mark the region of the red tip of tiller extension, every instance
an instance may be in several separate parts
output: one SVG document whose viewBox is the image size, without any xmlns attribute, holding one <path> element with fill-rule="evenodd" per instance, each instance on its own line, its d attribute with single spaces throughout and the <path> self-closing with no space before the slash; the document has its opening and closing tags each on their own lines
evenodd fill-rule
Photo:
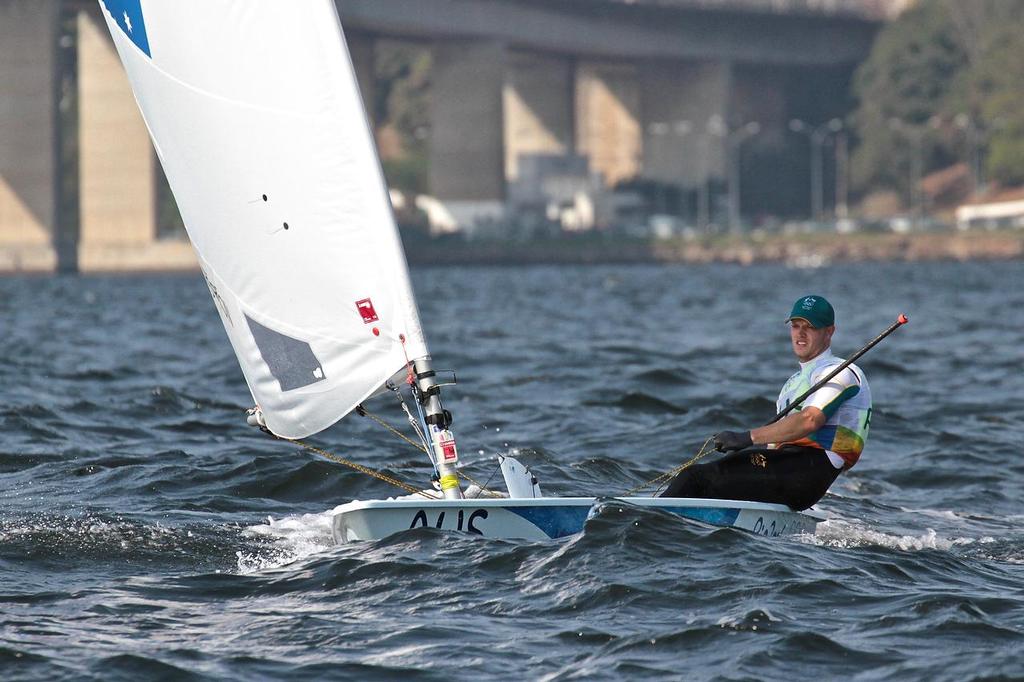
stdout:
<svg viewBox="0 0 1024 682">
<path fill-rule="evenodd" d="M 900 325 L 908 323 L 909 319 L 906 315 L 901 313 L 898 317 L 898 321 Z"/>
</svg>

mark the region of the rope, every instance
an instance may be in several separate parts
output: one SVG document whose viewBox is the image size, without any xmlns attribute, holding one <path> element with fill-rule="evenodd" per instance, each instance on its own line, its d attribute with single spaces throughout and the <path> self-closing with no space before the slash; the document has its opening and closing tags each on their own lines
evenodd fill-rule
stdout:
<svg viewBox="0 0 1024 682">
<path fill-rule="evenodd" d="M 480 488 L 483 490 L 487 490 L 486 486 L 494 477 L 500 468 L 501 464 L 500 459 L 488 478 L 485 482 Z M 501 495 L 497 493 L 493 493 L 496 497 Z"/>
<path fill-rule="evenodd" d="M 483 484 L 480 483 L 463 470 L 459 470 L 459 475 L 474 484 L 480 489 L 481 493 L 486 493 L 487 496 L 498 498 L 505 497 L 499 493 L 489 490 L 486 486 L 494 476 L 497 469 L 495 469 L 491 474 L 487 481 Z"/>
<path fill-rule="evenodd" d="M 427 453 L 427 448 L 417 442 L 365 408 L 361 408 L 359 414 L 373 420 L 398 437 L 407 442 L 422 453 Z M 491 472 L 485 483 L 481 483 L 470 475 L 462 468 L 458 474 L 481 489 L 480 492 L 488 495 L 494 498 L 498 498 L 502 497 L 500 493 L 496 493 L 486 488 L 491 479 L 495 477 L 495 471 Z M 404 407 L 404 401 L 401 406 Z"/>
<path fill-rule="evenodd" d="M 370 468 L 329 452 L 300 440 L 283 437 L 273 433 L 264 427 L 263 431 L 277 440 L 291 443 L 317 454 L 329 460 L 370 476 L 399 488 L 411 494 L 419 495 L 431 499 L 441 499 L 440 496 L 431 495 L 427 493 L 380 471 Z M 409 438 L 383 419 L 360 406 L 356 412 L 362 416 L 368 417 L 410 445 L 422 452 L 427 452 L 423 446 Z M 481 484 L 464 471 L 460 471 L 460 475 L 479 487 L 480 492 L 492 497 L 502 497 L 499 493 L 489 490 L 485 484 Z M 493 471 L 487 482 L 488 484 L 493 477 Z"/>
<path fill-rule="evenodd" d="M 414 441 L 381 418 L 367 410 L 363 407 L 359 413 L 371 419 L 383 427 L 387 430 L 418 450 L 425 453 L 427 452 L 426 448 L 421 444 Z"/>
<path fill-rule="evenodd" d="M 709 444 L 713 441 L 714 436 L 710 436 L 704 443 L 697 454 L 693 458 L 671 470 L 660 475 L 644 483 L 625 492 L 623 496 L 628 497 L 656 483 L 662 483 L 655 491 L 655 495 L 661 491 L 665 484 L 674 477 L 710 453 L 714 452 L 714 448 L 708 448 Z"/>
<path fill-rule="evenodd" d="M 383 427 L 390 432 L 422 452 L 429 454 L 429 451 L 421 444 L 415 442 L 403 434 L 395 427 L 387 422 L 382 418 L 370 412 L 361 405 L 357 412 L 362 416 L 368 417 Z M 486 483 L 481 484 L 470 475 L 463 469 L 459 469 L 459 476 L 465 478 L 471 483 L 477 485 L 481 492 L 493 497 L 503 497 L 500 493 L 489 490 L 486 486 L 494 476 L 494 470 L 491 474 Z M 402 400 L 402 408 L 405 408 L 405 404 Z M 409 414 L 411 423 L 415 425 Z"/>
<path fill-rule="evenodd" d="M 429 494 L 397 479 L 389 475 L 349 460 L 302 441 L 283 437 L 264 429 L 267 433 L 276 439 L 294 444 L 319 455 L 329 460 L 370 476 L 399 488 L 411 494 L 419 495 L 431 499 L 440 499 L 440 497 Z"/>
<path fill-rule="evenodd" d="M 418 495 L 431 499 L 442 499 L 438 496 L 429 494 L 382 472 L 365 466 L 339 456 L 297 439 L 284 438 L 263 427 L 264 432 L 279 440 L 297 445 L 329 460 L 370 476 L 399 488 L 410 494 Z M 625 492 L 623 497 L 629 497 L 657 483 L 661 483 L 654 493 L 660 492 L 665 483 L 715 450 L 708 447 L 715 436 L 711 436 L 704 443 L 696 455 L 686 462 Z M 374 421 L 391 433 L 420 451 L 427 452 L 425 447 L 409 438 L 383 419 L 370 412 L 360 405 L 357 409 L 357 413 Z M 498 498 L 502 495 L 486 488 L 494 475 L 496 468 L 482 485 L 465 471 L 459 471 L 461 476 L 477 486 L 483 494 Z"/>
</svg>

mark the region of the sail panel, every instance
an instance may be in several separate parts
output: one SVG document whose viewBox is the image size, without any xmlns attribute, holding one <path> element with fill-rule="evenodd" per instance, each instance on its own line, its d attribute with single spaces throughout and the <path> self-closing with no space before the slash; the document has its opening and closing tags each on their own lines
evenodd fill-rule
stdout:
<svg viewBox="0 0 1024 682">
<path fill-rule="evenodd" d="M 390 204 L 334 3 L 329 0 L 99 0 L 106 19 L 246 381 L 271 430 L 284 437 L 305 437 L 335 423 L 414 358 L 428 354 Z M 124 5 L 131 4 L 132 30 L 145 29 L 147 50 L 141 50 L 124 23 Z"/>
</svg>

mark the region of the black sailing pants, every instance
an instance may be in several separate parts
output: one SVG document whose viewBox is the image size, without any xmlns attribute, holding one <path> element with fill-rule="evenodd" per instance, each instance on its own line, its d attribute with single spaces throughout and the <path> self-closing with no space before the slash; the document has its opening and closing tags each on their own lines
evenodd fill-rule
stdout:
<svg viewBox="0 0 1024 682">
<path fill-rule="evenodd" d="M 784 504 L 795 510 L 805 510 L 821 499 L 841 471 L 834 467 L 822 449 L 788 445 L 777 449 L 749 448 L 730 454 L 710 463 L 694 465 L 684 470 L 672 479 L 662 497 L 678 497 L 741 500 Z"/>
</svg>

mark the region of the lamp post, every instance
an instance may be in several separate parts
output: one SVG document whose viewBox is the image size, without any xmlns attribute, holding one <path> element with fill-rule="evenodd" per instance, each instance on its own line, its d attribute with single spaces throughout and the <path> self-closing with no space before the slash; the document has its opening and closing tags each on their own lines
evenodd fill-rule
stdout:
<svg viewBox="0 0 1024 682">
<path fill-rule="evenodd" d="M 980 156 L 978 152 L 978 131 L 972 118 L 967 113 L 960 113 L 954 117 L 954 123 L 959 129 L 963 131 L 967 148 L 967 161 L 970 172 L 971 184 L 971 196 L 977 193 L 981 183 L 980 176 Z"/>
<path fill-rule="evenodd" d="M 682 157 L 680 168 L 681 208 L 681 213 L 685 221 L 689 222 L 689 200 L 687 196 L 687 184 L 685 180 L 687 163 L 685 157 Z M 673 131 L 677 137 L 681 140 L 693 132 L 693 124 L 688 120 L 676 120 L 673 125 Z"/>
<path fill-rule="evenodd" d="M 710 223 L 710 204 L 708 170 L 708 164 L 710 152 L 710 141 L 712 137 L 723 137 L 728 133 L 723 117 L 717 114 L 710 117 L 705 124 L 705 128 L 700 138 L 699 153 L 699 162 L 698 225 L 701 231 L 706 233 L 709 229 Z"/>
<path fill-rule="evenodd" d="M 848 146 L 848 137 L 844 131 L 838 131 L 836 135 L 836 182 L 835 215 L 837 220 L 845 220 L 848 216 L 849 161 Z"/>
<path fill-rule="evenodd" d="M 914 125 L 908 124 L 897 118 L 889 118 L 888 125 L 891 130 L 901 135 L 909 142 L 911 147 L 910 170 L 910 189 L 909 193 L 912 221 L 916 229 L 923 213 L 923 196 L 920 185 L 923 173 L 923 144 L 929 128 L 935 128 L 939 123 L 938 118 L 933 118 L 928 125 Z"/>
<path fill-rule="evenodd" d="M 1007 121 L 998 117 L 986 122 L 979 121 L 973 118 L 969 114 L 961 113 L 954 118 L 954 124 L 963 131 L 968 150 L 967 151 L 968 162 L 971 170 L 972 193 L 976 193 L 985 189 L 986 181 L 983 170 L 984 154 L 990 135 L 1005 128 Z"/>
<path fill-rule="evenodd" d="M 811 220 L 817 220 L 821 218 L 823 211 L 823 145 L 829 134 L 837 134 L 843 130 L 843 121 L 838 118 L 834 118 L 816 127 L 798 119 L 792 119 L 789 123 L 789 129 L 793 132 L 806 135 L 810 143 L 811 201 Z M 845 212 L 845 196 L 842 208 Z M 845 167 L 842 172 L 845 176 Z"/>
<path fill-rule="evenodd" d="M 728 192 L 729 226 L 731 232 L 739 232 L 741 225 L 741 189 L 740 156 L 741 146 L 744 141 L 760 132 L 760 124 L 756 122 L 750 122 L 729 132 L 726 139 L 728 147 Z"/>
</svg>

